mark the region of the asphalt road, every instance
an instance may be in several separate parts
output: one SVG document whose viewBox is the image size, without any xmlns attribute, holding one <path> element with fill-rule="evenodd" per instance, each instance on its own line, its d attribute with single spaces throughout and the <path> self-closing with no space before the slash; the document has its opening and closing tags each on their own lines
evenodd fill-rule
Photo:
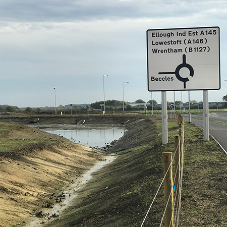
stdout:
<svg viewBox="0 0 227 227">
<path fill-rule="evenodd" d="M 227 122 L 227 113 L 221 112 L 223 113 L 211 113 L 209 116 L 210 121 L 209 122 L 209 132 L 218 142 L 224 150 L 227 155 L 227 124 L 211 121 L 211 119 L 218 121 L 225 122 Z M 203 128 L 203 116 L 201 115 L 192 115 L 192 123 L 202 128 Z M 188 118 L 188 117 L 185 113 L 184 118 L 187 122 Z"/>
</svg>

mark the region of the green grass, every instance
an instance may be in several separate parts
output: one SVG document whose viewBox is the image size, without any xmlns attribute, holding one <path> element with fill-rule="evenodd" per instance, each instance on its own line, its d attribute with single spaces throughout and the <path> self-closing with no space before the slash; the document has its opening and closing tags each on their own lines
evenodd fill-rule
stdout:
<svg viewBox="0 0 227 227">
<path fill-rule="evenodd" d="M 0 122 L 0 152 L 15 152 L 32 151 L 32 149 L 36 148 L 40 148 L 45 146 L 57 144 L 63 140 L 62 138 L 55 135 L 52 135 L 48 136 L 48 134 L 42 131 L 30 128 L 19 124 L 15 124 L 3 122 Z"/>
<path fill-rule="evenodd" d="M 193 114 L 201 114 L 203 113 L 203 109 L 190 109 L 190 113 Z M 227 109 L 218 109 L 219 110 L 215 109 L 209 109 L 210 114 L 211 113 L 215 112 L 227 112 Z M 185 114 L 189 113 L 189 110 L 187 109 L 184 110 L 186 111 L 182 110 L 176 110 L 176 112 L 181 114 Z M 161 114 L 162 112 L 162 110 L 154 110 L 153 112 L 154 116 L 156 114 Z M 151 110 L 148 110 L 147 113 L 147 115 L 151 115 Z M 173 110 L 168 110 L 167 109 L 168 113 L 173 113 Z M 144 111 L 141 111 L 141 113 L 144 113 Z"/>
<path fill-rule="evenodd" d="M 0 132 L 4 131 L 8 131 L 16 129 L 18 126 L 17 124 L 13 124 L 4 122 L 0 122 Z"/>
<path fill-rule="evenodd" d="M 227 122 L 219 121 L 212 119 L 209 120 L 211 121 L 223 124 L 227 124 Z"/>
</svg>

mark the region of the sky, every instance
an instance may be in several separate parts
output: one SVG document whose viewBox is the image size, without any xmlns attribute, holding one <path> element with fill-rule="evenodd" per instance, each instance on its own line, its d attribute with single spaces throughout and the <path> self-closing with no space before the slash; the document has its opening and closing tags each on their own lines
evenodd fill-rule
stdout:
<svg viewBox="0 0 227 227">
<path fill-rule="evenodd" d="M 0 105 L 6 104 L 21 107 L 42 107 L 55 105 L 55 97 L 57 105 L 91 103 L 103 100 L 105 95 L 105 100 L 123 100 L 123 92 L 125 101 L 132 102 L 138 99 L 142 99 L 146 102 L 151 99 L 151 94 L 148 90 L 147 79 L 147 55 L 146 30 L 151 29 L 182 28 L 220 26 L 221 90 L 209 91 L 209 101 L 220 102 L 227 93 L 227 41 L 227 0 L 221 0 L 44 0 L 0 0 Z M 203 101 L 203 91 L 191 91 L 190 96 L 191 100 Z M 152 98 L 161 104 L 161 92 L 152 92 Z M 182 91 L 182 102 L 188 102 L 188 92 Z M 168 91 L 167 100 L 172 102 L 174 98 L 173 92 Z M 181 93 L 179 90 L 176 94 L 176 100 L 181 100 Z M 103 80 L 105 92 L 103 93 Z"/>
</svg>

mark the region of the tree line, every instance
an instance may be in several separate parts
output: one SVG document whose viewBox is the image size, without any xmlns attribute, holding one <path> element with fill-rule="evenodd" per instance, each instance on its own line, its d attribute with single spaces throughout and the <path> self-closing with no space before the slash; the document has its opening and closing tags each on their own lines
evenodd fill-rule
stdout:
<svg viewBox="0 0 227 227">
<path fill-rule="evenodd" d="M 16 106 L 6 105 L 0 105 L 0 113 L 35 113 L 39 114 L 44 113 L 51 114 L 53 113 L 55 108 L 53 107 L 34 108 L 28 107 L 24 108 L 20 108 Z M 153 104 L 153 109 L 156 110 L 161 110 L 161 104 L 160 104 L 155 100 L 150 100 L 147 102 L 141 99 L 137 99 L 134 103 L 136 105 L 132 105 L 132 104 L 128 102 L 124 102 L 124 107 L 125 111 L 142 110 L 145 108 L 148 110 L 151 110 Z M 101 110 L 104 103 L 103 99 L 102 101 L 97 101 L 93 103 L 89 104 L 91 105 L 87 107 L 79 107 L 77 106 L 73 107 L 74 112 L 77 111 L 79 112 L 90 111 L 94 109 L 99 110 Z M 106 111 L 115 110 L 122 110 L 123 108 L 123 101 L 115 100 L 108 100 L 106 101 L 105 102 L 105 107 Z M 192 110 L 194 107 L 194 109 L 198 108 L 202 109 L 203 107 L 202 103 L 199 103 L 195 100 L 191 100 L 190 103 Z M 57 108 L 58 112 L 69 113 L 70 113 L 70 110 L 65 109 L 63 105 L 59 105 Z M 176 109 L 180 109 L 180 108 L 183 104 L 181 101 L 175 101 L 175 107 Z M 170 110 L 173 107 L 171 102 L 167 102 L 167 105 Z M 227 95 L 226 95 L 221 99 L 225 102 L 227 102 Z M 227 103 L 224 103 L 223 108 L 227 108 Z M 188 102 L 184 104 L 184 107 L 188 107 Z M 210 107 L 212 108 L 216 108 L 215 105 L 214 107 Z"/>
</svg>

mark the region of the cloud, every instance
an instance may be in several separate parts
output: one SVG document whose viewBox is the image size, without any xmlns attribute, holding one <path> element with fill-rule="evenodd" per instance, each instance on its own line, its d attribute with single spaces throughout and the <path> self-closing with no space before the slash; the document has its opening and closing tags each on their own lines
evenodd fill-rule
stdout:
<svg viewBox="0 0 227 227">
<path fill-rule="evenodd" d="M 133 18 L 160 18 L 177 17 L 193 15 L 199 13 L 206 12 L 206 11 L 211 13 L 215 11 L 219 12 L 226 8 L 226 1 L 208 1 L 202 0 L 198 1 L 192 0 L 193 1 L 173 0 L 134 0 L 130 1 L 112 0 L 105 1 L 101 0 L 50 0 L 47 1 L 43 0 L 20 0 L 19 2 L 16 0 L 2 0 L 0 3 L 0 21 L 10 21 L 50 22 L 77 21 L 100 20 L 110 19 L 115 20 Z"/>
</svg>

